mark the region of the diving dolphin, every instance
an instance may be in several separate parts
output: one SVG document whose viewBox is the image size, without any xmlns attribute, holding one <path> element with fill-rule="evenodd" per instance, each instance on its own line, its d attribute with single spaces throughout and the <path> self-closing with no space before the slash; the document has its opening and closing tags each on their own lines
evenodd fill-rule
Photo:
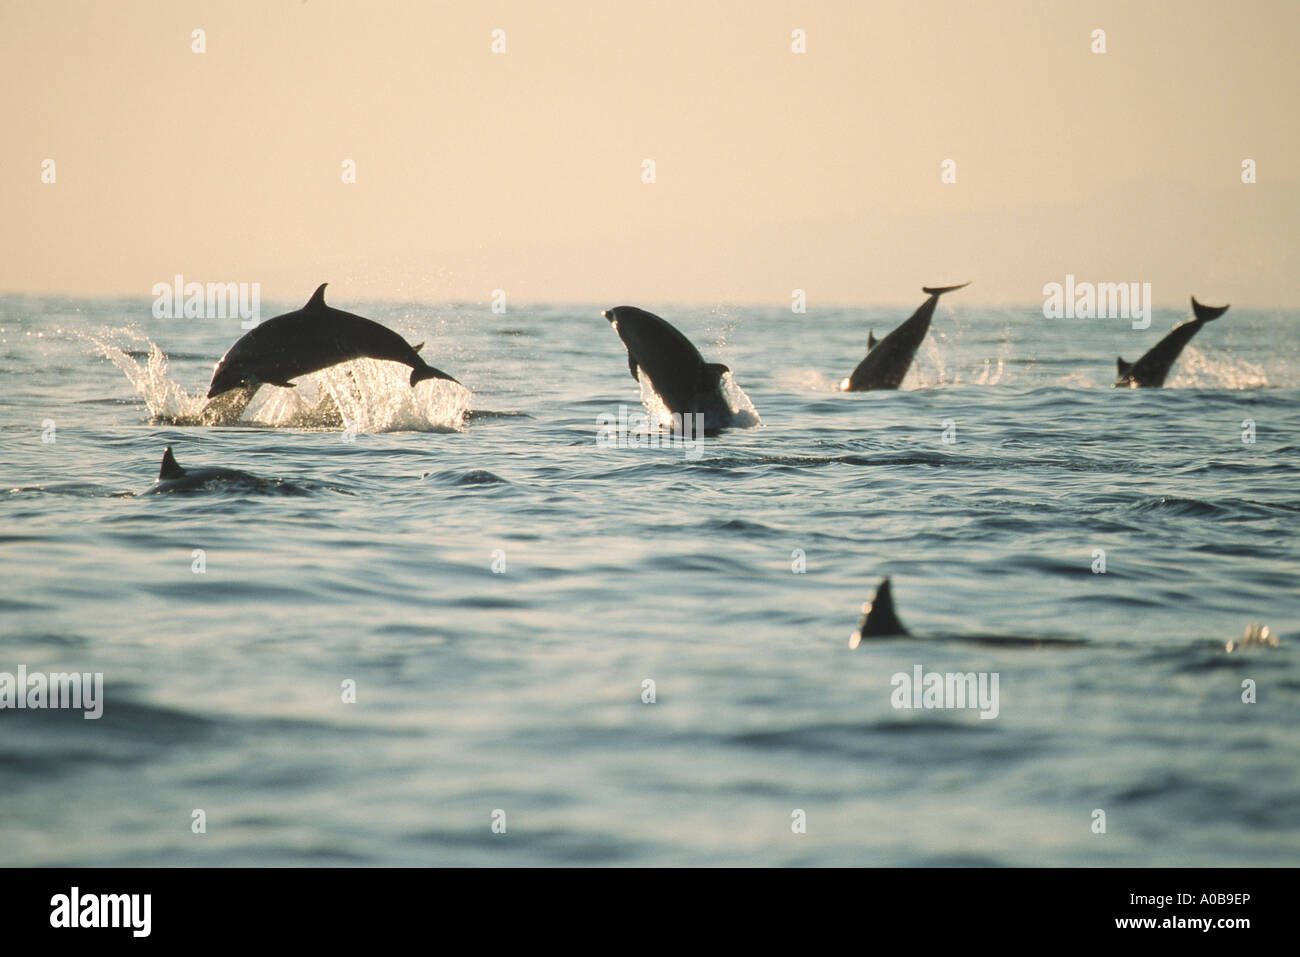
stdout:
<svg viewBox="0 0 1300 957">
<path fill-rule="evenodd" d="M 188 470 L 179 466 L 169 445 L 165 450 L 157 481 L 151 491 L 157 493 L 193 490 L 201 487 L 207 483 L 216 481 L 260 484 L 264 481 L 243 471 L 215 468 L 192 469 Z"/>
<path fill-rule="evenodd" d="M 1230 307 L 1211 307 L 1200 304 L 1193 295 L 1191 302 L 1195 318 L 1176 327 L 1138 360 L 1130 365 L 1121 358 L 1117 358 L 1118 379 L 1113 385 L 1133 387 L 1162 387 L 1171 367 L 1187 344 L 1206 323 L 1223 315 Z"/>
<path fill-rule="evenodd" d="M 256 388 L 263 383 L 292 388 L 290 380 L 347 361 L 364 357 L 400 362 L 411 367 L 410 384 L 413 388 L 421 380 L 438 378 L 460 383 L 451 376 L 427 364 L 417 354 L 423 343 L 414 347 L 395 332 L 371 320 L 332 308 L 325 303 L 324 292 L 327 284 L 321 284 L 302 309 L 269 319 L 242 336 L 217 364 L 207 396 L 209 399 L 236 388 Z"/>
<path fill-rule="evenodd" d="M 966 287 L 970 282 L 946 287 L 923 287 L 923 292 L 930 296 L 913 315 L 881 340 L 876 340 L 871 330 L 868 337 L 868 353 L 849 377 L 840 382 L 841 391 L 861 391 L 899 388 L 911 365 L 917 351 L 928 331 L 932 316 L 940 295 Z"/>
<path fill-rule="evenodd" d="M 726 404 L 717 391 L 723 374 L 730 372 L 726 365 L 706 362 L 699 351 L 684 335 L 662 318 L 633 306 L 619 306 L 602 312 L 627 348 L 630 374 L 639 382 L 638 369 L 645 374 L 670 413 L 683 415 L 717 409 Z"/>
<path fill-rule="evenodd" d="M 905 636 L 910 634 L 898 618 L 893 604 L 890 579 L 886 577 L 881 582 L 872 601 L 863 604 L 863 614 L 857 629 L 850 638 L 850 649 L 856 648 L 863 638 L 872 638 L 894 636 Z"/>
</svg>

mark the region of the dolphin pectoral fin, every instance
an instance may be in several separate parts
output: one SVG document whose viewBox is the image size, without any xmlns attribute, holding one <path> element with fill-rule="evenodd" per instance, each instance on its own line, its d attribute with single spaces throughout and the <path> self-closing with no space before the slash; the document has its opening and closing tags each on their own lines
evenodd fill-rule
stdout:
<svg viewBox="0 0 1300 957">
<path fill-rule="evenodd" d="M 267 384 L 284 388 L 294 388 L 295 384 L 290 382 L 285 379 L 276 380 L 272 379 L 266 379 L 263 381 Z"/>
<path fill-rule="evenodd" d="M 628 365 L 630 373 L 634 380 L 639 381 L 638 367 L 636 361 L 629 351 L 628 358 Z"/>
<path fill-rule="evenodd" d="M 1209 321 L 1217 318 L 1224 314 L 1230 307 L 1229 305 L 1218 307 L 1207 306 L 1200 303 L 1192 296 L 1191 301 L 1193 311 L 1197 320 L 1204 321 Z"/>
<path fill-rule="evenodd" d="M 184 469 L 179 466 L 175 459 L 171 448 L 168 446 L 165 450 L 158 477 L 159 481 L 179 478 L 184 477 L 186 473 Z"/>
<path fill-rule="evenodd" d="M 938 296 L 949 292 L 958 290 L 966 286 L 970 285 L 970 281 L 957 285 L 942 287 L 923 287 L 923 292 L 929 295 Z"/>
<path fill-rule="evenodd" d="M 873 330 L 869 330 L 869 333 L 867 343 L 867 351 L 870 352 L 878 342 L 874 337 Z"/>
<path fill-rule="evenodd" d="M 422 381 L 435 378 L 447 380 L 457 384 L 462 385 L 459 381 L 450 375 L 427 364 L 420 367 L 413 367 L 410 377 L 410 385 L 413 389 L 416 384 Z"/>
<path fill-rule="evenodd" d="M 1123 377 L 1127 375 L 1132 368 L 1132 364 L 1127 363 L 1121 357 L 1117 357 L 1117 370 L 1119 377 Z"/>
<path fill-rule="evenodd" d="M 316 290 L 304 307 L 304 311 L 309 311 L 327 308 L 324 297 L 324 293 L 328 283 L 322 283 Z"/>
</svg>

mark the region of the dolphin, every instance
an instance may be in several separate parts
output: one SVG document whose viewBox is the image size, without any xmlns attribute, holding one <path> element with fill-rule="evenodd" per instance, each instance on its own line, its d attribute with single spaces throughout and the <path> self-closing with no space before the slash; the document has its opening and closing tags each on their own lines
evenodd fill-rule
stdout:
<svg viewBox="0 0 1300 957">
<path fill-rule="evenodd" d="M 862 605 L 862 616 L 856 629 L 850 637 L 849 649 L 855 649 L 866 639 L 876 639 L 913 636 L 898 618 L 892 596 L 891 581 L 887 576 L 880 583 L 872 600 Z M 1067 637 L 1031 636 L 979 633 L 945 634 L 935 633 L 925 637 L 995 647 L 1036 648 L 1075 647 L 1088 643 L 1082 639 Z"/>
<path fill-rule="evenodd" d="M 967 283 L 945 287 L 923 287 L 923 292 L 930 296 L 913 315 L 881 340 L 875 340 L 873 331 L 869 329 L 867 354 L 849 377 L 840 382 L 841 391 L 862 391 L 899 388 L 929 328 L 932 316 L 940 295 L 966 287 Z"/>
<path fill-rule="evenodd" d="M 248 473 L 236 470 L 219 468 L 185 469 L 179 466 L 169 445 L 165 450 L 157 481 L 151 491 L 157 493 L 195 490 L 211 482 L 236 482 L 246 484 L 264 484 L 262 480 Z"/>
<path fill-rule="evenodd" d="M 1223 315 L 1230 306 L 1212 307 L 1200 304 L 1193 295 L 1191 302 L 1195 318 L 1176 327 L 1138 360 L 1130 365 L 1121 358 L 1117 358 L 1118 378 L 1114 386 L 1143 387 L 1162 387 L 1171 367 L 1187 344 L 1206 323 Z"/>
<path fill-rule="evenodd" d="M 639 308 L 625 305 L 606 310 L 602 314 L 611 324 L 628 350 L 629 373 L 639 382 L 638 368 L 646 376 L 670 413 L 685 415 L 725 409 L 727 404 L 719 392 L 721 377 L 730 371 L 726 365 L 706 362 L 696 347 L 679 331 L 665 320 Z"/>
<path fill-rule="evenodd" d="M 290 380 L 347 361 L 364 357 L 400 362 L 411 367 L 410 383 L 413 388 L 421 380 L 438 378 L 460 383 L 451 376 L 429 365 L 417 354 L 423 343 L 413 347 L 398 334 L 374 321 L 332 308 L 325 303 L 324 292 L 327 284 L 321 284 L 302 309 L 269 319 L 242 336 L 216 365 L 207 397 L 212 398 L 236 388 L 256 388 L 263 384 L 292 387 Z"/>
<path fill-rule="evenodd" d="M 893 603 L 890 579 L 886 576 L 877 588 L 874 598 L 862 606 L 863 614 L 857 629 L 850 638 L 850 649 L 856 648 L 863 638 L 873 638 L 893 636 L 905 636 L 909 633 L 897 616 Z"/>
</svg>

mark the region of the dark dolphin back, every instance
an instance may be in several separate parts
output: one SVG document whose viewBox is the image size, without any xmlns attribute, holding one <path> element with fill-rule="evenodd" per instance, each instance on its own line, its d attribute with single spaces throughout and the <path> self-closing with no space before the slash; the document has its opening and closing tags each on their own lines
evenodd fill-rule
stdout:
<svg viewBox="0 0 1300 957">
<path fill-rule="evenodd" d="M 606 312 L 628 351 L 630 371 L 638 368 L 644 372 L 670 412 L 690 412 L 700 391 L 716 385 L 721 373 L 727 371 L 725 366 L 706 363 L 698 349 L 678 330 L 663 318 L 636 307 L 620 306 Z"/>
</svg>

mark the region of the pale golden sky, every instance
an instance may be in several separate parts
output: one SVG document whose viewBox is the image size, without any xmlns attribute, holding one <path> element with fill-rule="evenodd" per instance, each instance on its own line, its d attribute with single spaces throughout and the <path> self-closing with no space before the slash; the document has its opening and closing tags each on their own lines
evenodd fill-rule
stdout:
<svg viewBox="0 0 1300 957">
<path fill-rule="evenodd" d="M 484 301 L 499 287 L 511 301 L 788 303 L 795 287 L 817 304 L 915 302 L 921 284 L 974 280 L 963 301 L 1040 303 L 1046 281 L 1151 281 L 1156 307 L 1185 305 L 1188 294 L 1241 306 L 1295 305 L 1300 293 L 1297 271 L 1300 2 L 879 2 L 744 0 L 449 2 L 41 2 L 0 6 L 0 217 L 0 292 L 141 296 L 179 272 L 189 281 L 261 282 L 263 299 L 303 300 L 325 280 L 336 303 L 365 298 Z M 1258 183 L 1241 184 L 1241 161 L 1256 160 Z M 806 30 L 807 54 L 791 53 L 792 30 Z M 1091 53 L 1093 29 L 1105 29 L 1107 53 Z M 943 160 L 955 160 L 957 183 L 940 182 Z M 642 160 L 655 160 L 657 183 L 642 183 Z M 207 53 L 191 52 L 195 28 L 206 30 Z M 356 161 L 356 184 L 341 182 L 343 160 Z M 43 160 L 55 160 L 56 183 L 41 183 Z M 506 53 L 490 51 L 496 28 L 505 31 Z"/>
</svg>

